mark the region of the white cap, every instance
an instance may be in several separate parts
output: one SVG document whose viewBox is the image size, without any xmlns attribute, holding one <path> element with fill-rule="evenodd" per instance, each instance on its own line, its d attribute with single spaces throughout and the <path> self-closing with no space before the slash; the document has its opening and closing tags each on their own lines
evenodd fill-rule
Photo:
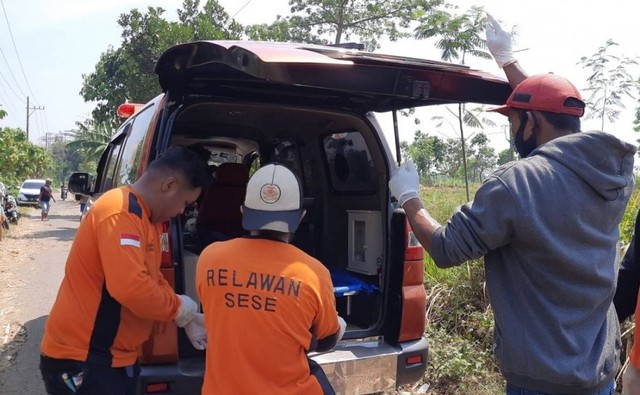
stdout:
<svg viewBox="0 0 640 395">
<path fill-rule="evenodd" d="M 270 230 L 288 233 L 293 233 L 297 228 L 303 213 L 302 204 L 302 192 L 300 184 L 294 173 L 284 166 L 276 164 L 269 164 L 256 171 L 248 182 L 244 204 L 242 224 L 243 228 L 249 231 L 262 230 Z"/>
</svg>

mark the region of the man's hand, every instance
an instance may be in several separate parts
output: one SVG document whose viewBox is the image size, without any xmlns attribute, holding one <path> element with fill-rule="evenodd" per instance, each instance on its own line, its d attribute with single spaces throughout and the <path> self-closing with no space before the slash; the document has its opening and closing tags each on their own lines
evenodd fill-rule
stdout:
<svg viewBox="0 0 640 395">
<path fill-rule="evenodd" d="M 515 62 L 516 60 L 513 55 L 512 50 L 512 38 L 510 33 L 505 31 L 494 17 L 487 13 L 488 21 L 486 27 L 486 33 L 487 47 L 500 68 L 504 67 Z"/>
<path fill-rule="evenodd" d="M 204 314 L 196 313 L 193 318 L 184 328 L 186 333 L 194 348 L 198 350 L 205 350 L 207 347 L 208 338 L 204 322 Z"/>
<path fill-rule="evenodd" d="M 180 299 L 180 305 L 178 313 L 175 319 L 176 326 L 181 327 L 185 327 L 195 316 L 198 310 L 198 306 L 195 301 L 186 295 L 177 295 Z"/>
<path fill-rule="evenodd" d="M 416 167 L 410 159 L 399 167 L 389 181 L 389 188 L 392 196 L 396 197 L 401 207 L 410 199 L 418 198 L 419 178 Z"/>
</svg>

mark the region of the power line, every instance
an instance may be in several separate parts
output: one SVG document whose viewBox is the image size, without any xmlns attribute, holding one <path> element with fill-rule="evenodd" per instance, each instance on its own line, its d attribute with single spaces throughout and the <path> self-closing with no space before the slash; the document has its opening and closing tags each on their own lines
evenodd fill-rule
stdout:
<svg viewBox="0 0 640 395">
<path fill-rule="evenodd" d="M 42 132 L 40 127 L 38 114 L 36 111 L 35 121 L 36 127 L 35 129 L 36 133 L 38 136 L 42 136 Z M 32 137 L 34 141 L 38 141 L 38 137 L 34 136 Z"/>
<path fill-rule="evenodd" d="M 39 113 L 40 123 L 42 130 L 44 133 L 48 133 L 49 132 L 48 128 L 46 128 L 44 120 L 44 114 L 45 110 L 43 109 L 41 113 Z"/>
<path fill-rule="evenodd" d="M 4 75 L 0 72 L 0 79 L 1 77 L 4 81 L 8 89 L 23 103 L 24 103 L 24 100 L 21 98 L 24 97 L 15 92 L 11 86 L 6 79 Z"/>
<path fill-rule="evenodd" d="M 4 104 L 5 104 L 9 105 L 10 109 L 12 112 L 12 114 L 17 113 L 18 113 L 15 109 L 15 108 L 11 100 L 9 100 L 9 93 L 5 88 L 5 87 L 1 82 L 0 84 L 0 89 L 2 90 L 4 99 Z"/>
<path fill-rule="evenodd" d="M 244 8 L 250 4 L 252 0 L 248 0 L 232 17 L 232 19 L 236 19 L 235 18 Z"/>
<path fill-rule="evenodd" d="M 0 49 L 0 53 L 5 62 L 10 73 L 12 78 L 21 94 L 22 98 L 27 96 L 23 91 L 15 76 L 7 59 L 1 47 Z"/>
<path fill-rule="evenodd" d="M 7 104 L 9 107 L 10 112 L 11 110 L 11 114 L 16 114 L 18 113 L 13 106 L 13 105 L 8 99 L 4 101 L 2 102 L 4 103 L 0 103 L 0 105 L 5 104 Z M 3 94 L 7 95 L 7 92 L 2 84 L 0 84 L 0 89 L 5 93 Z M 2 101 L 2 97 L 0 97 L 0 101 Z M 4 96 L 7 97 L 9 96 Z"/>
<path fill-rule="evenodd" d="M 48 129 L 49 131 L 48 120 L 46 114 L 46 110 L 43 110 L 44 118 L 44 123 L 47 131 Z"/>
<path fill-rule="evenodd" d="M 8 18 L 5 7 L 4 6 L 3 0 L 0 0 L 0 4 L 2 7 L 7 25 L 9 30 L 10 35 L 19 64 L 24 78 L 30 93 L 36 103 L 38 105 L 38 101 L 36 100 L 27 78 L 17 49 Z"/>
</svg>

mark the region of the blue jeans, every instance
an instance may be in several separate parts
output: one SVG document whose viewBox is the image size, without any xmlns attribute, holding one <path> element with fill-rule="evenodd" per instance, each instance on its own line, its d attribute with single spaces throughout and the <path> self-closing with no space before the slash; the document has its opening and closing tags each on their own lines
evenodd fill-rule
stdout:
<svg viewBox="0 0 640 395">
<path fill-rule="evenodd" d="M 40 201 L 41 209 L 42 213 L 47 213 L 49 212 L 50 202 L 51 201 Z"/>
<path fill-rule="evenodd" d="M 563 395 L 561 394 L 548 394 L 540 392 L 523 389 L 520 388 L 507 383 L 506 390 L 506 395 Z M 615 391 L 615 380 L 612 380 L 609 384 L 601 389 L 594 392 L 582 394 L 583 395 L 614 395 Z"/>
</svg>

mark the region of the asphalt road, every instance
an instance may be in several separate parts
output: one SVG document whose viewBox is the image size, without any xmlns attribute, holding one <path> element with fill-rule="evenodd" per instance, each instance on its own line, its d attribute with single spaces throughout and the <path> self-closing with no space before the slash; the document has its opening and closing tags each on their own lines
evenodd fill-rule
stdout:
<svg viewBox="0 0 640 395">
<path fill-rule="evenodd" d="M 14 358 L 14 365 L 4 372 L 0 372 L 0 395 L 43 395 L 45 392 L 38 367 L 40 343 L 46 318 L 55 299 L 59 285 L 63 277 L 65 261 L 79 222 L 79 206 L 75 201 L 67 199 L 66 201 L 58 201 L 52 205 L 48 221 L 44 222 L 40 221 L 38 209 L 30 209 L 27 217 L 23 216 L 18 226 L 27 229 L 15 240 L 7 240 L 5 245 L 26 250 L 27 259 L 22 259 L 9 269 L 16 286 L 10 302 L 13 313 L 13 318 L 26 328 L 26 342 L 17 345 L 17 354 Z M 3 241 L 0 245 L 0 254 L 3 254 Z"/>
</svg>

